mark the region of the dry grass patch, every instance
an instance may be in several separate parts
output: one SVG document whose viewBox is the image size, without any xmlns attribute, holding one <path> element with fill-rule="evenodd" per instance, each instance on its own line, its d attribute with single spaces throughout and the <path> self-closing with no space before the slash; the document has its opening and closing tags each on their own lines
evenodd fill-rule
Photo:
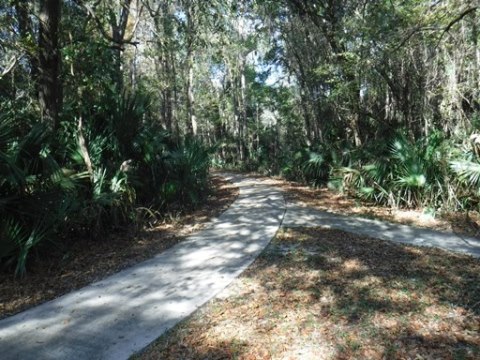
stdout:
<svg viewBox="0 0 480 360">
<path fill-rule="evenodd" d="M 315 228 L 282 231 L 247 271 L 219 296 L 160 339 L 139 356 L 140 359 L 474 359 L 480 358 L 480 260 L 463 255 L 459 255 L 436 249 L 407 246 L 348 234 L 340 231 Z"/>
<path fill-rule="evenodd" d="M 103 239 L 73 239 L 67 253 L 60 251 L 56 253 L 50 253 L 48 257 L 42 257 L 31 262 L 25 279 L 16 279 L 9 273 L 0 273 L 0 319 L 82 287 L 144 260 L 148 259 L 174 245 L 195 231 L 199 230 L 208 220 L 226 210 L 238 195 L 239 189 L 220 177 L 216 176 L 211 179 L 212 191 L 200 208 L 170 216 L 150 230 L 141 232 L 137 234 L 127 233 L 118 233 L 110 235 Z"/>
</svg>

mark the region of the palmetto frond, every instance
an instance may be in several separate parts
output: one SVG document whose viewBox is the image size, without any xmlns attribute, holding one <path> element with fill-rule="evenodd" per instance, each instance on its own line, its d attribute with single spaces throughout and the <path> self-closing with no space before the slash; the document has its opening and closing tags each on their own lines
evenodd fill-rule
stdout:
<svg viewBox="0 0 480 360">
<path fill-rule="evenodd" d="M 474 186 L 476 187 L 480 185 L 480 164 L 476 162 L 472 161 L 464 160 L 459 161 L 451 161 L 450 165 L 453 171 L 459 176 L 460 180 L 464 182 L 469 186 Z"/>
</svg>

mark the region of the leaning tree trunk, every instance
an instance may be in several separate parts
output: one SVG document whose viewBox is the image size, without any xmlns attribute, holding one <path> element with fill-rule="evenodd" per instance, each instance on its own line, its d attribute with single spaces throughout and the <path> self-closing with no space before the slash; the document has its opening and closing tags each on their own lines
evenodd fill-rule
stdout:
<svg viewBox="0 0 480 360">
<path fill-rule="evenodd" d="M 60 64 L 61 60 L 59 52 L 58 40 L 59 26 L 61 14 L 61 0 L 44 0 L 39 2 L 39 23 L 38 64 L 39 77 L 38 80 L 38 92 L 42 118 L 43 122 L 47 123 L 51 128 L 55 129 L 58 124 L 58 118 L 62 103 L 62 91 L 60 76 Z"/>
</svg>

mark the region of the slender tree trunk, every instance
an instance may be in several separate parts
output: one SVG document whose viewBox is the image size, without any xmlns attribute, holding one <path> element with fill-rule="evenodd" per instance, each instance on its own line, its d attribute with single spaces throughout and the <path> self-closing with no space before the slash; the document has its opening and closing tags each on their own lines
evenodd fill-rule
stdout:
<svg viewBox="0 0 480 360">
<path fill-rule="evenodd" d="M 247 132 L 247 115 L 246 92 L 245 64 L 246 59 L 242 55 L 242 59 L 240 61 L 240 112 L 239 116 L 240 142 L 240 157 L 241 161 L 246 161 L 246 139 L 248 135 Z"/>
<path fill-rule="evenodd" d="M 173 95 L 171 73 L 170 59 L 167 53 L 164 60 L 164 65 L 163 70 L 166 77 L 169 81 L 163 93 L 164 101 L 164 120 L 166 127 L 167 131 L 172 132 L 173 102 Z"/>
<path fill-rule="evenodd" d="M 304 124 L 307 142 L 308 145 L 311 145 L 314 140 L 314 137 L 312 129 L 312 117 L 310 111 L 308 95 L 310 92 L 307 87 L 306 79 L 307 79 L 302 61 L 302 57 L 296 50 L 293 53 L 297 63 L 298 67 L 298 71 L 300 76 L 298 76 L 300 83 L 300 97 L 304 120 Z"/>
<path fill-rule="evenodd" d="M 187 60 L 189 64 L 188 66 L 187 87 L 187 98 L 188 120 L 189 118 L 188 125 L 188 130 L 191 135 L 196 136 L 197 134 L 197 123 L 195 111 L 195 99 L 193 89 L 194 74 L 193 71 L 193 60 L 190 58 Z"/>
<path fill-rule="evenodd" d="M 131 88 L 134 90 L 136 90 L 137 86 L 137 56 L 138 50 L 136 46 L 133 51 L 133 53 L 130 66 L 130 80 Z"/>
<path fill-rule="evenodd" d="M 62 86 L 60 76 L 60 66 L 61 60 L 59 52 L 58 36 L 61 13 L 61 0 L 45 0 L 39 2 L 39 39 L 38 50 L 39 48 L 38 63 L 39 76 L 38 85 L 38 90 L 42 119 L 46 123 L 53 129 L 57 128 L 59 115 L 62 105 Z"/>
<path fill-rule="evenodd" d="M 176 77 L 177 77 L 176 73 L 177 69 L 176 67 L 174 54 L 170 54 L 171 56 L 172 72 L 171 70 L 172 88 L 173 93 L 172 100 L 171 108 L 172 124 L 172 131 L 176 132 L 174 133 L 177 138 L 179 135 L 179 125 L 177 113 L 178 97 L 178 90 Z"/>
<path fill-rule="evenodd" d="M 196 14 L 194 1 L 189 1 L 186 13 L 187 21 L 187 45 L 186 72 L 187 82 L 186 86 L 187 98 L 187 110 L 188 116 L 187 125 L 188 133 L 193 136 L 197 136 L 197 123 L 195 111 L 194 83 L 194 71 L 193 67 L 194 63 L 194 50 L 196 33 L 195 35 L 196 28 L 195 19 Z"/>
<path fill-rule="evenodd" d="M 20 36 L 24 42 L 27 42 L 29 37 L 34 35 L 33 30 L 33 26 L 29 16 L 31 10 L 28 4 L 28 2 L 20 0 L 15 0 L 15 9 L 17 14 L 19 30 Z M 30 75 L 32 80 L 36 83 L 38 76 L 38 57 L 36 53 L 31 51 L 27 51 L 27 56 L 28 62 L 30 69 Z"/>
<path fill-rule="evenodd" d="M 259 104 L 257 100 L 256 105 L 256 126 L 255 145 L 255 150 L 258 154 L 258 150 L 260 149 L 260 119 Z"/>
<path fill-rule="evenodd" d="M 94 180 L 94 174 L 93 167 L 84 135 L 83 132 L 83 123 L 81 115 L 78 119 L 77 132 L 78 142 L 80 150 L 92 184 L 93 184 Z"/>
<path fill-rule="evenodd" d="M 319 123 L 321 120 L 322 116 L 321 112 L 322 110 L 318 101 L 317 97 L 315 93 L 314 84 L 312 87 L 312 84 L 308 84 L 308 94 L 311 105 L 311 112 L 313 116 L 313 118 L 312 116 L 313 121 L 311 121 L 311 130 L 313 142 L 314 144 L 319 138 Z"/>
<path fill-rule="evenodd" d="M 472 74 L 473 72 L 472 87 L 473 109 L 476 111 L 480 111 L 480 58 L 480 50 L 478 42 L 479 31 L 478 30 L 478 19 L 477 14 L 475 11 L 472 15 L 472 39 L 474 55 L 474 61 L 472 61 L 473 69 Z"/>
</svg>

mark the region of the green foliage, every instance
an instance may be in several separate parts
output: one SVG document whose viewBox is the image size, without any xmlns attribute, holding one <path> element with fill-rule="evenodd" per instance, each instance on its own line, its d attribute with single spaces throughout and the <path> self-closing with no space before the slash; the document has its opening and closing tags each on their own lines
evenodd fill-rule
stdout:
<svg viewBox="0 0 480 360">
<path fill-rule="evenodd" d="M 86 177 L 85 173 L 72 171 L 62 168 L 53 157 L 48 146 L 49 132 L 47 128 L 41 124 L 34 124 L 24 133 L 9 117 L 1 117 L 0 122 L 0 250 L 0 262 L 9 265 L 14 265 L 16 274 L 25 274 L 27 258 L 31 250 L 43 242 L 52 240 L 52 236 L 60 226 L 75 210 L 75 200 L 73 195 L 80 182 Z"/>
<path fill-rule="evenodd" d="M 94 171 L 88 174 L 85 155 L 80 147 L 78 128 L 65 120 L 56 136 L 43 124 L 19 118 L 9 114 L 0 118 L 0 265 L 13 269 L 17 275 L 25 274 L 31 253 L 44 253 L 61 243 L 64 237 L 97 236 L 125 225 L 137 225 L 139 209 L 149 209 L 149 213 L 154 214 L 168 204 L 179 203 L 181 207 L 198 203 L 206 192 L 211 150 L 196 140 L 188 140 L 179 145 L 148 118 L 148 97 L 140 94 L 124 94 L 118 97 L 112 96 L 104 104 L 105 112 L 95 114 L 95 118 L 86 118 L 83 129 L 87 149 Z"/>
<path fill-rule="evenodd" d="M 464 182 L 467 186 L 472 187 L 478 187 L 480 184 L 480 163 L 466 160 L 461 161 L 452 161 L 451 164 L 452 169 L 455 173 L 459 175 L 459 179 Z"/>
<path fill-rule="evenodd" d="M 314 185 L 318 185 L 319 183 L 328 179 L 328 167 L 326 170 L 325 163 L 325 157 L 320 153 L 312 152 L 308 152 L 308 160 L 303 163 L 302 166 L 303 173 L 306 179 L 311 181 Z"/>
<path fill-rule="evenodd" d="M 397 134 L 389 141 L 368 144 L 360 148 L 355 148 L 342 141 L 328 146 L 324 144 L 285 152 L 278 160 L 282 164 L 280 172 L 286 179 L 304 182 L 316 186 L 327 184 L 330 188 L 347 193 L 364 200 L 394 207 L 426 207 L 436 211 L 440 209 L 458 210 L 471 208 L 479 203 L 480 166 L 478 160 L 469 149 L 461 151 L 462 145 L 448 140 L 439 132 L 432 132 L 427 138 L 417 142 L 410 141 L 404 134 Z"/>
<path fill-rule="evenodd" d="M 137 183 L 137 192 L 142 202 L 160 208 L 173 202 L 179 201 L 185 205 L 192 204 L 197 206 L 207 188 L 208 171 L 210 166 L 213 149 L 206 147 L 198 140 L 188 139 L 182 144 L 177 144 L 171 140 L 167 133 L 147 131 L 142 133 L 136 144 L 139 156 L 133 165 L 133 175 L 135 179 L 143 179 Z"/>
<path fill-rule="evenodd" d="M 281 170 L 281 175 L 285 177 L 288 181 L 289 180 L 305 181 L 305 177 L 302 169 L 304 164 L 307 159 L 308 155 L 307 151 L 300 149 L 300 150 L 293 152 L 288 153 L 283 160 L 283 164 Z"/>
<path fill-rule="evenodd" d="M 165 165 L 166 173 L 165 179 L 162 185 L 162 194 L 164 199 L 170 202 L 176 198 L 183 202 L 197 205 L 201 199 L 207 188 L 207 179 L 210 162 L 210 156 L 213 152 L 213 149 L 208 149 L 197 140 L 191 139 L 187 139 L 185 142 L 166 154 L 163 160 Z"/>
<path fill-rule="evenodd" d="M 413 143 L 402 135 L 395 137 L 386 149 L 379 147 L 374 151 L 363 149 L 349 167 L 339 167 L 334 170 L 335 175 L 342 180 L 342 189 L 363 199 L 396 207 L 402 206 L 411 207 L 422 207 L 458 209 L 461 205 L 458 200 L 465 190 L 455 182 L 455 176 L 452 169 L 458 173 L 463 168 L 452 166 L 458 162 L 448 163 L 456 155 L 455 144 L 445 140 L 437 133 L 433 133 L 423 142 Z"/>
</svg>

